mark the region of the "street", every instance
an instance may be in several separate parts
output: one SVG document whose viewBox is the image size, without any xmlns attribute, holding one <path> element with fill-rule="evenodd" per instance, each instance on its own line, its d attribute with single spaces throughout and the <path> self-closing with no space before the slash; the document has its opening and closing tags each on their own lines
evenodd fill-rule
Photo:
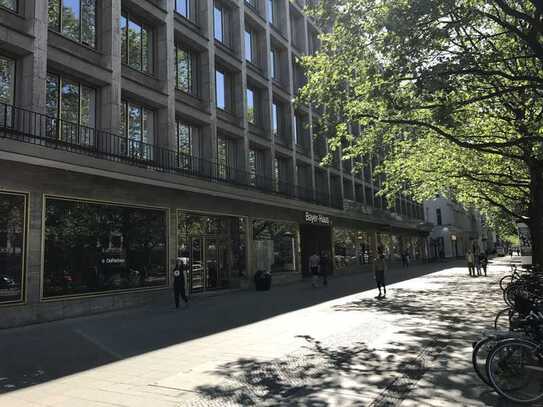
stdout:
<svg viewBox="0 0 543 407">
<path fill-rule="evenodd" d="M 21 328 L 0 331 L 0 407 L 59 406 L 234 406 L 238 405 L 351 406 L 508 406 L 479 381 L 471 367 L 471 346 L 480 331 L 492 325 L 493 316 L 502 306 L 497 279 L 506 269 L 500 266 L 490 266 L 489 277 L 469 278 L 462 261 L 394 269 L 387 274 L 389 285 L 386 299 L 377 299 L 372 275 L 367 272 L 330 278 L 328 287 L 311 288 L 310 281 L 273 288 L 268 292 L 233 292 L 218 296 L 194 299 L 188 309 L 176 310 L 168 297 L 163 304 Z"/>
</svg>

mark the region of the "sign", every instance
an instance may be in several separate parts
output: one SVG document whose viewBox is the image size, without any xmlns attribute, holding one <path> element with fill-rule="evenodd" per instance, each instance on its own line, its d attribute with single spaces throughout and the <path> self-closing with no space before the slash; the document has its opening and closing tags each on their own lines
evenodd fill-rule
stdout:
<svg viewBox="0 0 543 407">
<path fill-rule="evenodd" d="M 324 215 L 311 213 L 309 212 L 305 212 L 305 220 L 307 223 L 314 224 L 326 225 L 330 225 L 330 219 L 329 217 Z"/>
</svg>

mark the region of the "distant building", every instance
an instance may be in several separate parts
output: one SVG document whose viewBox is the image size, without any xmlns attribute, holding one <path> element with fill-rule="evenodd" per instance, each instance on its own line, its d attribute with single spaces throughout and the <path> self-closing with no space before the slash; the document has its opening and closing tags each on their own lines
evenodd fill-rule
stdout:
<svg viewBox="0 0 543 407">
<path fill-rule="evenodd" d="M 424 203 L 426 221 L 434 226 L 429 238 L 429 256 L 434 258 L 443 257 L 441 258 L 463 257 L 470 248 L 476 251 L 494 252 L 496 240 L 496 235 L 488 226 L 477 209 L 467 209 L 458 203 L 443 197 L 438 197 Z"/>
</svg>

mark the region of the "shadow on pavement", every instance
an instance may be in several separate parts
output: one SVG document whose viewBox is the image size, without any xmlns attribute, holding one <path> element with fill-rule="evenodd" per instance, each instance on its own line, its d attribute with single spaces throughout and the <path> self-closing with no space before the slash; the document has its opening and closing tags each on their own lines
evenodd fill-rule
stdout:
<svg viewBox="0 0 543 407">
<path fill-rule="evenodd" d="M 175 310 L 169 298 L 165 298 L 165 304 L 157 304 L 145 307 L 80 318 L 0 331 L 0 394 L 5 393 L 91 369 L 110 363 L 259 321 L 374 288 L 372 273 L 357 273 L 331 279 L 328 287 L 314 290 L 308 282 L 273 288 L 268 292 L 242 291 L 214 297 L 194 299 L 188 310 Z M 389 283 L 404 281 L 455 265 L 450 264 L 432 264 L 390 271 Z M 361 302 L 350 307 L 368 306 Z"/>
<path fill-rule="evenodd" d="M 442 273 L 425 277 L 429 282 L 429 289 L 403 288 L 391 290 L 390 298 L 383 300 L 364 298 L 332 307 L 337 312 L 371 312 L 376 318 L 403 315 L 395 337 L 403 338 L 374 349 L 361 342 L 338 345 L 320 342 L 309 336 L 303 336 L 306 344 L 303 352 L 284 358 L 270 360 L 240 359 L 233 363 L 223 364 L 209 373 L 217 378 L 214 385 L 202 385 L 197 388 L 203 400 L 214 405 L 229 403 L 245 405 L 327 406 L 334 405 L 394 406 L 409 400 L 407 405 L 420 407 L 440 405 L 463 406 L 495 406 L 504 407 L 514 405 L 500 398 L 477 378 L 471 366 L 471 346 L 481 330 L 491 326 L 500 297 L 495 278 L 457 278 L 452 282 L 452 274 Z"/>
</svg>

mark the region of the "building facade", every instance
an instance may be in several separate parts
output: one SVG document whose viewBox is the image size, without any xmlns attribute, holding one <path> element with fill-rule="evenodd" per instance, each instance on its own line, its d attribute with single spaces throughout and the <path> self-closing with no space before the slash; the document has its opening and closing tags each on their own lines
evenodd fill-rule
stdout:
<svg viewBox="0 0 543 407">
<path fill-rule="evenodd" d="M 483 252 L 491 253 L 495 252 L 496 237 L 495 233 L 491 230 L 485 222 L 485 220 L 477 210 L 472 208 L 467 209 L 453 200 L 442 197 L 436 197 L 435 199 L 429 200 L 424 203 L 424 208 L 426 220 L 434 226 L 429 237 L 429 243 L 430 257 L 435 258 L 448 258 L 461 257 L 465 256 L 470 249 L 475 252 Z"/>
<path fill-rule="evenodd" d="M 175 257 L 182 257 L 189 264 L 191 293 L 250 286 L 255 270 L 275 272 L 277 280 L 301 277 L 307 269 L 307 258 L 317 250 L 339 257 L 337 269 L 345 262 L 364 262 L 379 244 L 391 253 L 409 248 L 415 256 L 426 256 L 423 207 L 399 196 L 392 211 L 377 193 L 382 182 L 371 173 L 379 157 L 365 158 L 362 173 L 353 173 L 354 162 L 342 160 L 339 152 L 329 168 L 318 165 L 327 151 L 326 139 L 318 133 L 319 113 L 308 106 L 296 106 L 291 102 L 305 79 L 296 58 L 319 49 L 318 29 L 303 12 L 303 2 L 280 0 L 0 0 L 0 243 L 0 327 L 14 326 L 141 304 L 169 294 L 170 273 Z"/>
</svg>

